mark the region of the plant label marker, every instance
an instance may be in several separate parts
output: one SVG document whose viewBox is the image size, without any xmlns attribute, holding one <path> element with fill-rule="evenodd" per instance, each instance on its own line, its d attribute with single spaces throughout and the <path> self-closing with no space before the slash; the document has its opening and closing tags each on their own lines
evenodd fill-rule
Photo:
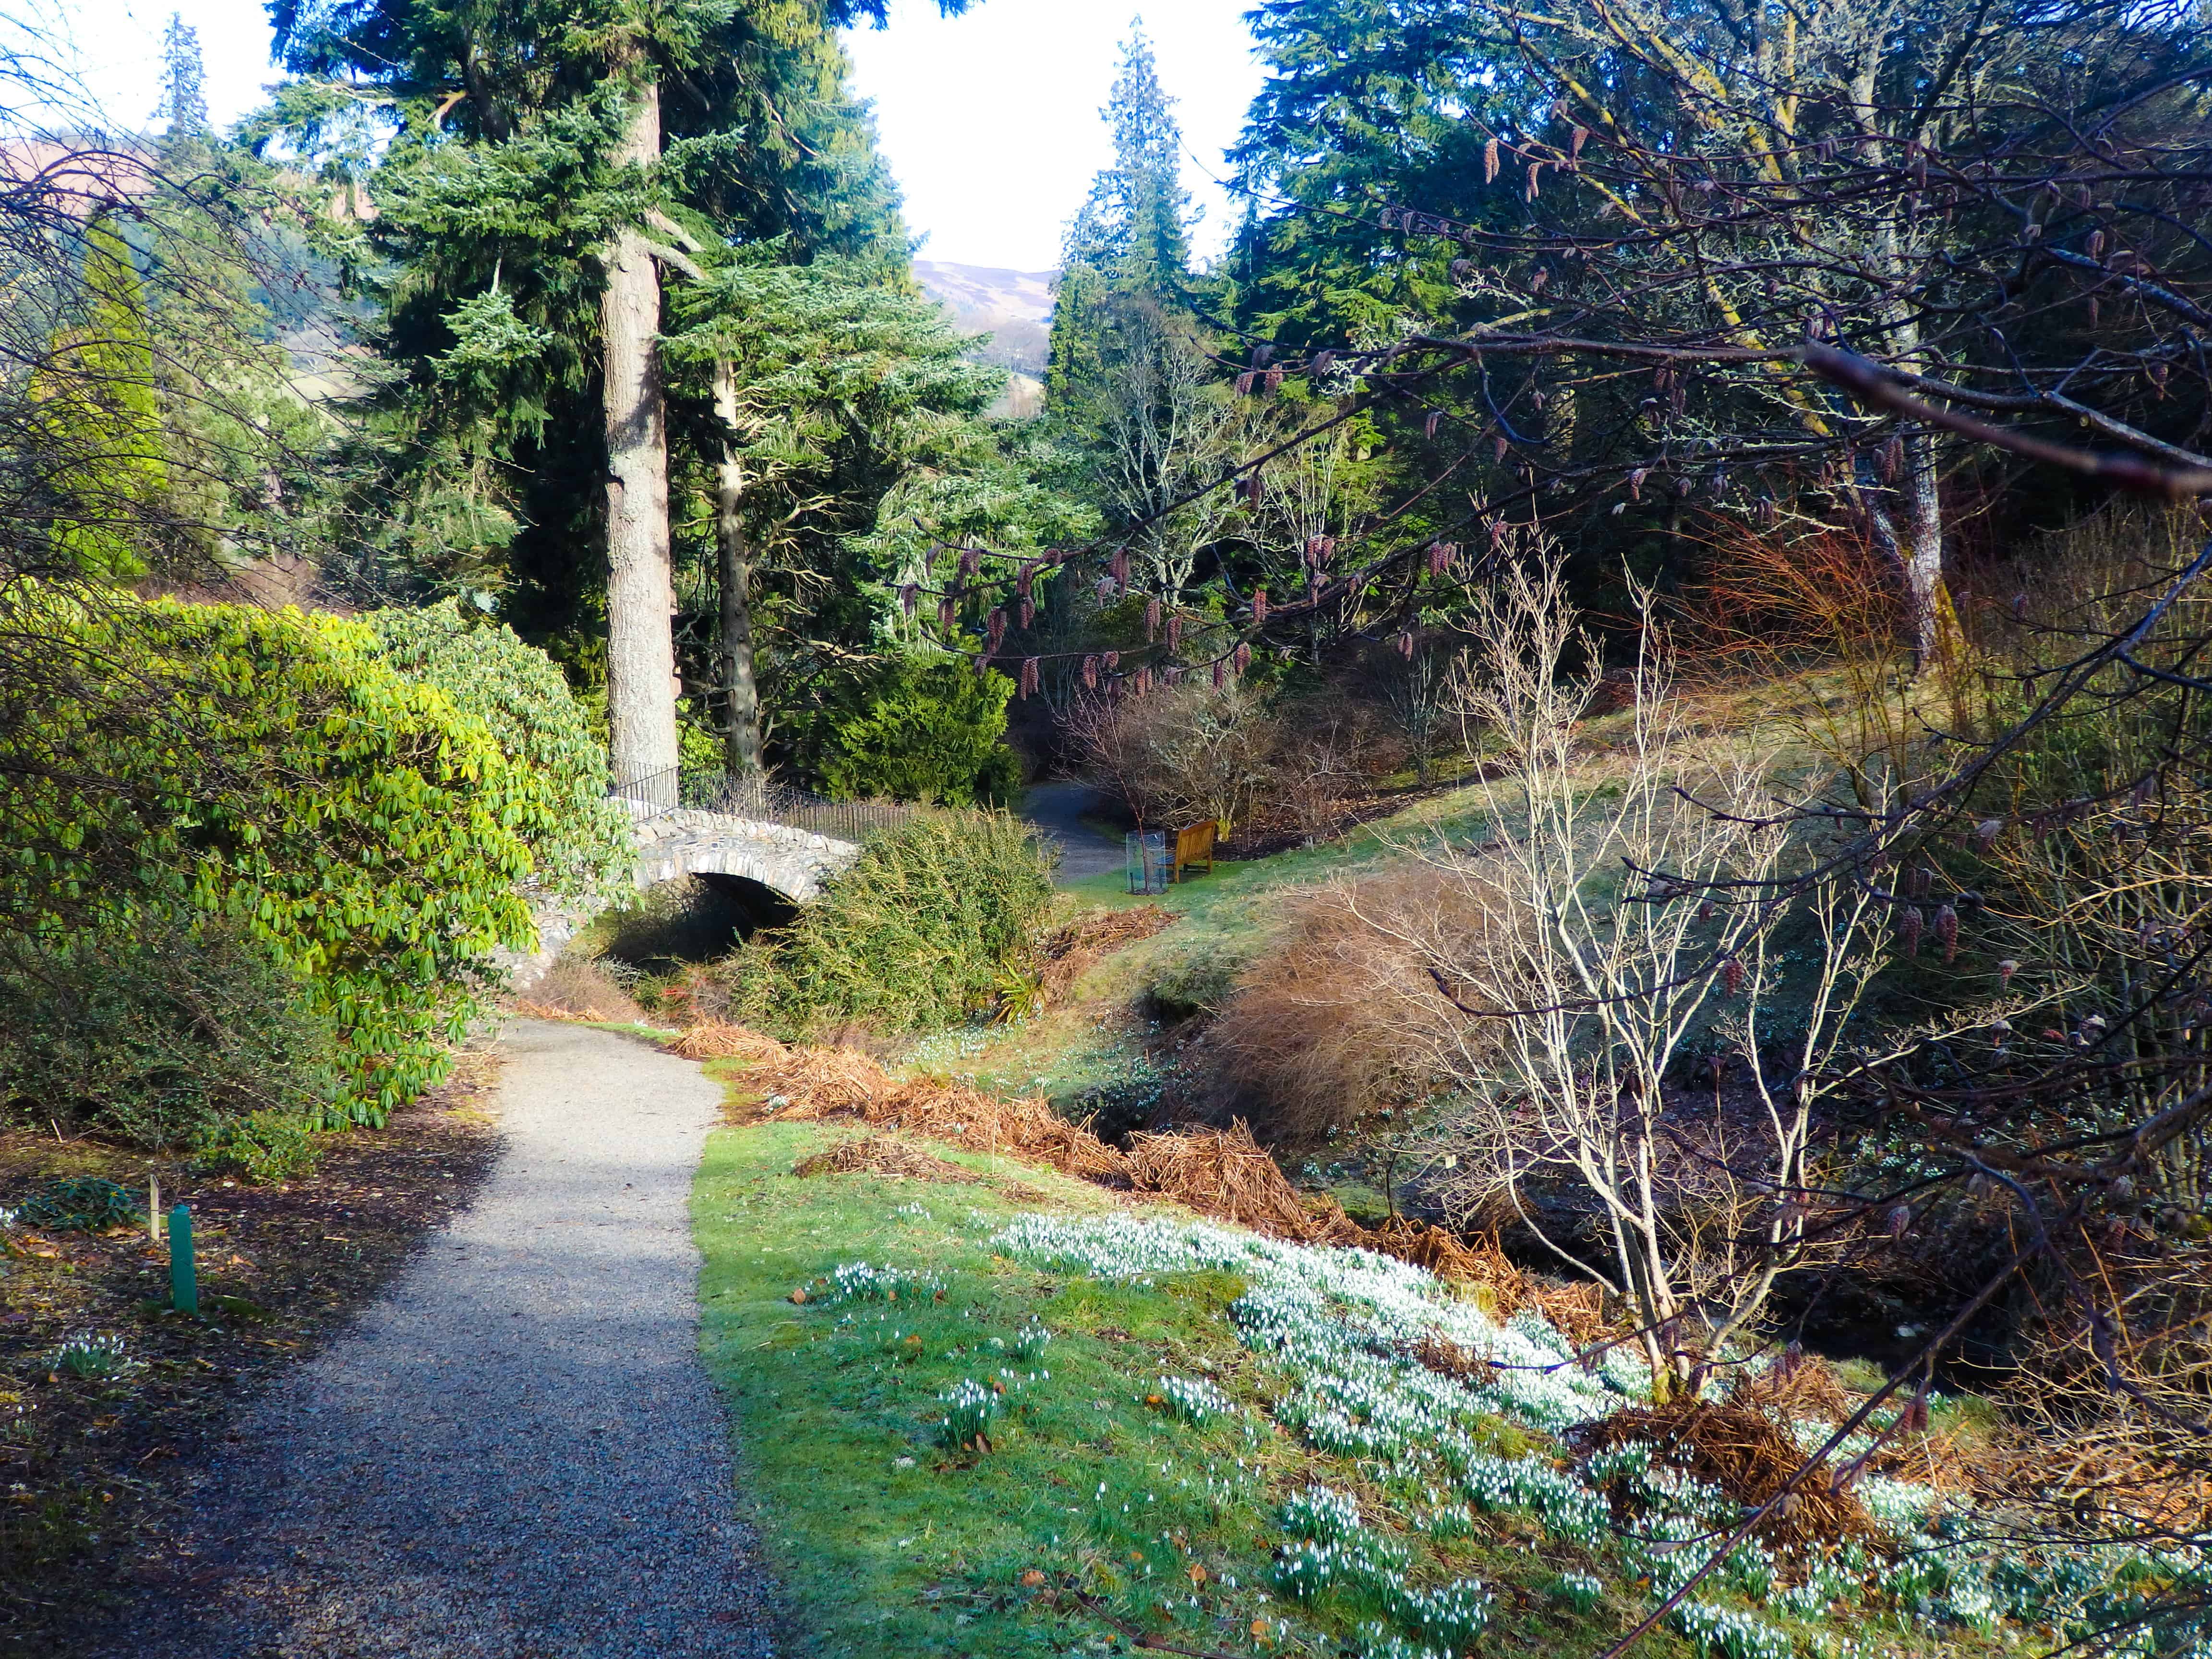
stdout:
<svg viewBox="0 0 2212 1659">
<path fill-rule="evenodd" d="M 158 1174 L 149 1172 L 148 1223 L 149 1243 L 157 1249 L 161 1243 L 161 1192 Z"/>
<path fill-rule="evenodd" d="M 195 1316 L 199 1309 L 191 1221 L 188 1206 L 179 1203 L 171 1211 L 168 1220 L 173 1306 L 177 1312 Z"/>
</svg>

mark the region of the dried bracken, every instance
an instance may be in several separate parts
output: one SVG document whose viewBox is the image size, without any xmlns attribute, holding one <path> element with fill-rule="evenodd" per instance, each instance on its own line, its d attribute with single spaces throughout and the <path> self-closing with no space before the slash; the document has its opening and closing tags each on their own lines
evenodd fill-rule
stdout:
<svg viewBox="0 0 2212 1659">
<path fill-rule="evenodd" d="M 1660 1461 L 1713 1484 L 1735 1501 L 1755 1507 L 1773 1501 L 1805 1465 L 1805 1453 L 1779 1420 L 1752 1407 L 1682 1398 L 1664 1406 L 1627 1407 L 1571 1431 L 1569 1439 L 1584 1456 L 1613 1447 L 1638 1443 L 1653 1446 Z M 1772 1544 L 1802 1547 L 1879 1537 L 1881 1530 L 1851 1491 L 1837 1492 L 1824 1468 L 1815 1467 L 1768 1512 L 1759 1530 Z"/>
<path fill-rule="evenodd" d="M 1085 913 L 1048 936 L 1042 948 L 1042 964 L 1038 978 L 1048 1004 L 1059 1000 L 1091 968 L 1105 957 L 1160 932 L 1178 920 L 1178 915 L 1153 903 L 1118 910 L 1094 910 Z"/>
<path fill-rule="evenodd" d="M 791 1173 L 799 1178 L 839 1173 L 871 1173 L 938 1182 L 980 1183 L 986 1178 L 978 1172 L 927 1153 L 903 1141 L 883 1135 L 855 1138 L 795 1164 Z"/>
<path fill-rule="evenodd" d="M 1443 1229 L 1396 1217 L 1380 1229 L 1364 1228 L 1325 1194 L 1301 1194 L 1241 1121 L 1230 1129 L 1137 1135 L 1126 1153 L 1060 1116 L 1040 1097 L 1008 1101 L 945 1080 L 896 1079 L 869 1056 L 848 1049 L 790 1046 L 739 1025 L 696 1025 L 667 1045 L 688 1059 L 735 1058 L 747 1061 L 761 1092 L 750 1117 L 805 1121 L 850 1115 L 869 1125 L 945 1141 L 972 1151 L 1020 1158 L 1098 1184 L 1169 1198 L 1201 1215 L 1294 1243 L 1364 1248 L 1427 1269 L 1448 1280 L 1478 1288 L 1501 1316 L 1534 1308 L 1582 1345 L 1601 1340 L 1610 1325 L 1596 1285 L 1548 1286 L 1521 1272 L 1491 1240 L 1472 1245 Z"/>
</svg>

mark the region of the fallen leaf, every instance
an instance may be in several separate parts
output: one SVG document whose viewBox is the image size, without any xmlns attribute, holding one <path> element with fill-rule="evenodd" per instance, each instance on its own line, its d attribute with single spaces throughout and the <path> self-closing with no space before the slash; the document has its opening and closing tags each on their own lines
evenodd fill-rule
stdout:
<svg viewBox="0 0 2212 1659">
<path fill-rule="evenodd" d="M 1200 1563 L 1192 1563 L 1188 1571 L 1188 1576 L 1194 1585 L 1202 1585 L 1206 1582 L 1209 1576 L 1206 1568 Z"/>
<path fill-rule="evenodd" d="M 805 1287 L 802 1286 L 793 1290 L 789 1297 L 789 1301 L 795 1304 L 805 1304 L 809 1299 L 809 1294 Z"/>
<path fill-rule="evenodd" d="M 1046 1575 L 1036 1569 L 1030 1569 L 1021 1575 L 1020 1582 L 1024 1586 L 1032 1588 L 1041 1587 L 1047 1583 Z"/>
</svg>

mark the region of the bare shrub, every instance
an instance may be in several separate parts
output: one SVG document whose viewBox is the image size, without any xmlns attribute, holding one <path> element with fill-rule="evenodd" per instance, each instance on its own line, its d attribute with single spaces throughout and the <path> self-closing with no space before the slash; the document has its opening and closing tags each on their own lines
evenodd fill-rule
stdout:
<svg viewBox="0 0 2212 1659">
<path fill-rule="evenodd" d="M 603 965 L 587 957 L 565 955 L 556 957 L 531 988 L 527 999 L 519 1005 L 525 1013 L 619 1024 L 649 1024 L 644 1010 Z"/>
<path fill-rule="evenodd" d="M 1256 694 L 1239 680 L 1216 686 L 1194 679 L 1148 695 L 1087 698 L 1071 713 L 1066 735 L 1078 775 L 1121 799 L 1141 828 L 1181 827 L 1210 819 L 1231 825 L 1246 817 L 1268 787 L 1281 732 Z"/>
<path fill-rule="evenodd" d="M 1352 815 L 1351 803 L 1364 792 L 1366 777 L 1357 742 L 1340 729 L 1328 729 L 1296 738 L 1285 746 L 1274 769 L 1268 796 L 1275 815 L 1288 820 L 1310 847 L 1339 833 Z"/>
<path fill-rule="evenodd" d="M 1460 960 L 1500 948 L 1505 909 L 1480 883 L 1412 859 L 1379 872 L 1297 898 L 1281 933 L 1246 970 L 1235 996 L 1215 1020 L 1206 1042 L 1211 1091 L 1219 1105 L 1246 1117 L 1271 1140 L 1316 1140 L 1376 1109 L 1421 1097 L 1455 1074 L 1469 1042 L 1485 1042 L 1443 995 L 1429 969 L 1437 959 Z"/>
<path fill-rule="evenodd" d="M 1484 1213 L 1502 1198 L 1562 1261 L 1600 1280 L 1633 1308 L 1660 1395 L 1694 1384 L 1706 1359 L 1757 1320 L 1779 1277 L 1812 1261 L 1810 1131 L 1845 1025 L 1885 953 L 1875 900 L 1865 884 L 1826 880 L 1781 897 L 1808 849 L 1772 816 L 1781 785 L 1770 756 L 1698 746 L 1674 694 L 1669 653 L 1648 605 L 1630 726 L 1597 774 L 1577 744 L 1595 677 L 1565 673 L 1569 659 L 1595 660 L 1563 595 L 1557 561 L 1541 546 L 1473 606 L 1459 694 L 1469 727 L 1485 732 L 1498 757 L 1475 789 L 1498 840 L 1480 854 L 1442 843 L 1414 850 L 1476 908 L 1498 913 L 1468 941 L 1425 934 L 1379 914 L 1364 919 L 1425 969 L 1460 1018 L 1463 1038 L 1443 1048 L 1457 1090 L 1441 1137 L 1459 1167 L 1445 1194 L 1461 1213 Z M 1752 1064 L 1753 1109 L 1692 1125 L 1668 1086 L 1692 1036 L 1714 1027 Z M 1569 1247 L 1522 1200 L 1531 1183 L 1572 1194 L 1562 1212 L 1593 1233 L 1603 1265 Z M 1786 968 L 1794 1030 L 1780 1066 L 1768 1064 Z"/>
</svg>

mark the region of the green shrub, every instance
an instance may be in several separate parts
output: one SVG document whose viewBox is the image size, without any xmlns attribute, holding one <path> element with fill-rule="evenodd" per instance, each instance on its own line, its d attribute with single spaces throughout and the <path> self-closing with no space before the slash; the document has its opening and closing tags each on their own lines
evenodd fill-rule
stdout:
<svg viewBox="0 0 2212 1659">
<path fill-rule="evenodd" d="M 0 945 L 0 1112 L 35 1124 L 55 1121 L 154 1148 L 190 1145 L 216 1127 L 257 1110 L 321 1116 L 339 1097 L 334 1022 L 267 948 L 234 929 L 150 924 L 132 935 L 103 932 L 46 944 L 15 939 Z"/>
<path fill-rule="evenodd" d="M 125 1187 L 101 1176 L 80 1176 L 56 1178 L 34 1189 L 20 1207 L 19 1215 L 26 1223 L 54 1231 L 101 1231 L 137 1222 L 141 1213 L 137 1196 Z"/>
<path fill-rule="evenodd" d="M 960 659 L 902 655 L 852 682 L 811 724 L 811 763 L 829 793 L 838 799 L 879 798 L 933 802 L 957 806 L 1010 805 L 1023 784 L 1018 758 L 1004 741 L 1012 681 L 993 671 L 977 676 Z"/>
<path fill-rule="evenodd" d="M 262 1109 L 203 1134 L 198 1148 L 199 1161 L 210 1170 L 230 1171 L 257 1185 L 290 1180 L 312 1171 L 320 1158 L 323 1145 L 319 1120 L 279 1110 Z"/>
<path fill-rule="evenodd" d="M 605 750 L 562 672 L 546 653 L 524 642 L 507 626 L 471 616 L 450 599 L 428 608 L 380 610 L 363 619 L 374 635 L 378 659 L 408 678 L 442 690 L 459 713 L 482 720 L 508 760 L 537 772 L 551 796 L 556 822 L 532 846 L 538 882 L 562 895 L 592 893 L 603 885 L 630 856 L 630 820 L 619 804 L 607 799 L 608 774 Z"/>
<path fill-rule="evenodd" d="M 1002 812 L 933 811 L 866 844 L 855 865 L 825 884 L 824 893 L 787 928 L 760 933 L 725 962 L 720 971 L 737 1017 L 792 1038 L 849 1021 L 887 1033 L 949 1024 L 990 1006 L 1004 973 L 1026 958 L 1052 902 L 1050 870 L 1043 849 L 1026 826 Z"/>
<path fill-rule="evenodd" d="M 61 635 L 101 679 L 83 696 L 27 704 L 0 735 L 0 929 L 59 960 L 170 921 L 250 937 L 303 987 L 307 1003 L 335 1029 L 342 1089 L 331 1114 L 368 1122 L 439 1079 L 499 948 L 531 948 L 536 930 L 519 886 L 537 873 L 536 848 L 558 845 L 573 823 L 574 799 L 544 772 L 507 758 L 487 726 L 434 686 L 411 682 L 383 664 L 375 630 L 358 621 L 165 601 L 108 604 L 97 611 L 47 590 L 18 587 L 5 599 L 7 626 Z"/>
</svg>

